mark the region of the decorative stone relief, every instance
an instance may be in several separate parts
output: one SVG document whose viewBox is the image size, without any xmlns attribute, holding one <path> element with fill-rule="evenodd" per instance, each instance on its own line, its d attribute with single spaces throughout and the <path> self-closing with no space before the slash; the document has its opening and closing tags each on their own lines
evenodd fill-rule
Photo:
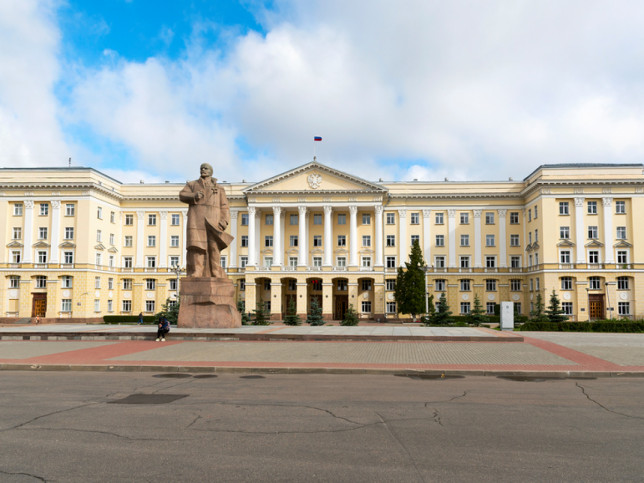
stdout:
<svg viewBox="0 0 644 483">
<path fill-rule="evenodd" d="M 307 178 L 308 183 L 311 188 L 314 189 L 318 189 L 322 182 L 322 176 L 316 173 L 311 173 Z"/>
</svg>

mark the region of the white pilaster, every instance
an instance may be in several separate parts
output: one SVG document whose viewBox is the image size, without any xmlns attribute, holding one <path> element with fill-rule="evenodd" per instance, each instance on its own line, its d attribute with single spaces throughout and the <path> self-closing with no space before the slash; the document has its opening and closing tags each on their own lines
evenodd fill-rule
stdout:
<svg viewBox="0 0 644 483">
<path fill-rule="evenodd" d="M 53 263 L 59 263 L 59 248 L 58 248 L 60 237 L 60 208 L 61 204 L 59 200 L 54 200 L 51 202 L 52 208 L 52 218 L 51 239 L 50 262 Z"/>
<path fill-rule="evenodd" d="M 584 212 L 583 208 L 585 197 L 574 197 L 575 205 L 575 221 L 576 243 L 576 263 L 585 263 L 586 259 L 586 253 L 584 244 L 585 238 Z"/>
<path fill-rule="evenodd" d="M 146 245 L 146 241 L 144 237 L 144 232 L 145 212 L 141 210 L 136 212 L 137 218 L 137 230 L 136 253 L 135 268 L 143 268 L 144 264 L 144 248 Z"/>
<path fill-rule="evenodd" d="M 255 217 L 255 242 L 254 255 L 255 265 L 263 265 L 263 261 L 261 259 L 260 251 L 264 244 L 261 238 L 261 220 L 262 214 L 261 210 L 256 208 Z"/>
<path fill-rule="evenodd" d="M 307 266 L 307 252 L 308 252 L 306 244 L 306 219 L 307 207 L 303 206 L 298 206 L 298 226 L 299 230 L 298 235 L 298 266 Z"/>
<path fill-rule="evenodd" d="M 248 260 L 247 264 L 250 266 L 257 266 L 256 249 L 256 225 L 255 221 L 256 215 L 256 210 L 254 206 L 249 206 L 248 209 L 249 220 L 248 221 Z"/>
<path fill-rule="evenodd" d="M 187 267 L 187 226 L 188 210 L 181 210 L 182 215 L 183 229 L 183 244 L 181 252 L 182 253 L 181 258 L 181 262 L 180 267 Z"/>
<path fill-rule="evenodd" d="M 324 208 L 324 266 L 332 266 L 332 207 L 329 205 L 325 205 Z"/>
<path fill-rule="evenodd" d="M 431 259 L 431 222 L 430 218 L 431 214 L 431 209 L 422 209 L 423 217 L 423 257 L 426 264 L 430 266 L 434 264 Z"/>
<path fill-rule="evenodd" d="M 375 266 L 383 266 L 383 220 L 383 208 L 381 205 L 377 205 L 374 207 L 375 229 L 375 256 L 376 254 Z"/>
<path fill-rule="evenodd" d="M 449 239 L 448 256 L 448 268 L 456 268 L 456 221 L 455 223 L 456 209 L 448 209 L 448 235 Z"/>
<path fill-rule="evenodd" d="M 604 247 L 604 259 L 605 263 L 615 263 L 613 245 L 613 241 L 614 237 L 613 232 L 613 218 L 612 205 L 613 197 L 604 197 L 603 200 L 604 235 L 603 239 Z"/>
<path fill-rule="evenodd" d="M 236 268 L 238 266 L 237 261 L 237 245 L 239 242 L 237 238 L 238 227 L 237 226 L 238 220 L 239 210 L 233 208 L 230 212 L 231 220 L 230 224 L 231 234 L 234 238 L 234 240 L 229 247 L 229 257 L 228 266 L 232 268 Z"/>
<path fill-rule="evenodd" d="M 167 249 L 169 242 L 167 234 L 167 223 L 168 211 L 160 211 L 160 224 L 159 247 L 159 267 L 163 268 L 168 266 L 167 253 Z"/>
<path fill-rule="evenodd" d="M 482 268 L 482 252 L 481 245 L 482 247 L 481 232 L 481 218 L 482 210 L 478 209 L 473 211 L 474 221 L 474 268 Z"/>
<path fill-rule="evenodd" d="M 24 222 L 24 242 L 25 240 L 23 257 L 22 261 L 25 263 L 32 263 L 33 259 L 33 233 L 34 229 L 33 222 L 33 216 L 34 200 L 25 200 L 24 205 L 25 209 L 24 214 L 25 217 Z"/>
<path fill-rule="evenodd" d="M 406 261 L 407 261 L 408 255 L 409 240 L 407 240 L 407 226 L 406 217 L 407 209 L 398 209 L 399 221 L 399 258 L 398 265 L 403 267 Z"/>
<path fill-rule="evenodd" d="M 349 206 L 350 216 L 350 257 L 349 266 L 358 266 L 358 254 L 357 231 L 357 206 Z"/>
<path fill-rule="evenodd" d="M 283 262 L 282 260 L 284 251 L 282 246 L 281 225 L 281 216 L 282 208 L 278 206 L 274 206 L 273 209 L 273 265 L 278 266 L 282 266 Z"/>
<path fill-rule="evenodd" d="M 507 257 L 506 234 L 506 216 L 507 210 L 503 209 L 498 210 L 499 220 L 499 241 L 498 239 L 499 248 L 500 268 L 507 268 Z"/>
</svg>

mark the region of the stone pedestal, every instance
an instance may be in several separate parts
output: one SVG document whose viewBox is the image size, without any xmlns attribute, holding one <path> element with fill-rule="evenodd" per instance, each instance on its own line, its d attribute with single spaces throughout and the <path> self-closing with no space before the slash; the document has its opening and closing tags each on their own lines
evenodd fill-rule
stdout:
<svg viewBox="0 0 644 483">
<path fill-rule="evenodd" d="M 235 297 L 235 289 L 231 280 L 224 278 L 196 277 L 185 277 L 180 280 L 180 308 L 178 320 L 178 328 L 230 328 L 241 327 L 241 316 L 236 308 Z"/>
</svg>

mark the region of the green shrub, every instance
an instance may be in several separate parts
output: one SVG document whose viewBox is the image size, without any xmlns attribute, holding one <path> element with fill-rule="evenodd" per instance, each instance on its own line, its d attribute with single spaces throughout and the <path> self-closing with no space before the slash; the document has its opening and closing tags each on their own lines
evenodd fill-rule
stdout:
<svg viewBox="0 0 644 483">
<path fill-rule="evenodd" d="M 565 332 L 602 332 L 625 333 L 640 333 L 644 332 L 644 320 L 635 321 L 617 320 L 600 320 L 602 321 L 584 322 L 562 322 L 558 323 L 552 322 L 543 322 L 529 321 L 524 324 L 518 329 L 522 331 L 542 331 Z"/>
<path fill-rule="evenodd" d="M 340 325 L 345 326 L 354 326 L 358 325 L 359 321 L 358 315 L 353 307 L 353 305 L 349 305 L 344 318 L 340 323 Z"/>
</svg>

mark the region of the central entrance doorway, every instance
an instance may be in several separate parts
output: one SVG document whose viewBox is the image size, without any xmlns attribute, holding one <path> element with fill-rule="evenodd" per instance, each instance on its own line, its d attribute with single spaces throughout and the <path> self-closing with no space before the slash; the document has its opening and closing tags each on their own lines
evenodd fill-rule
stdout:
<svg viewBox="0 0 644 483">
<path fill-rule="evenodd" d="M 589 316 L 591 320 L 600 320 L 605 318 L 604 307 L 604 294 L 590 294 L 589 297 Z"/>
<path fill-rule="evenodd" d="M 33 293 L 32 306 L 32 317 L 45 317 L 46 313 L 47 305 L 47 293 Z"/>
</svg>

